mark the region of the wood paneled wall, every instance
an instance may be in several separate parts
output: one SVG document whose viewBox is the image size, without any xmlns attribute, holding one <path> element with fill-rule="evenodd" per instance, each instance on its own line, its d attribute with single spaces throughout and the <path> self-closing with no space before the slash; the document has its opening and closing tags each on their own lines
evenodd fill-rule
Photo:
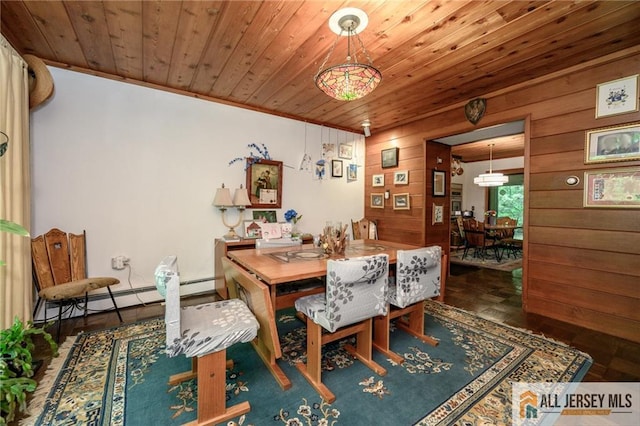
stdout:
<svg viewBox="0 0 640 426">
<path fill-rule="evenodd" d="M 640 121 L 640 111 L 595 119 L 596 84 L 636 74 L 640 71 L 640 47 L 630 49 L 496 93 L 487 94 L 487 113 L 476 127 L 484 127 L 518 119 L 526 119 L 524 256 L 523 269 L 523 305 L 525 310 L 621 337 L 640 343 L 640 209 L 596 209 L 583 207 L 583 175 L 586 170 L 616 167 L 639 168 L 640 161 L 594 164 L 584 165 L 585 132 L 592 129 Z M 371 188 L 372 174 L 385 173 L 385 188 L 397 193 L 402 188 L 393 186 L 393 170 L 410 169 L 411 211 L 392 210 L 391 199 L 386 202 L 385 209 L 364 209 L 367 216 L 379 221 L 380 238 L 418 244 L 440 244 L 449 249 L 448 220 L 442 225 L 431 225 L 431 170 L 437 166 L 449 170 L 448 148 L 428 141 L 435 138 L 470 131 L 475 127 L 466 121 L 461 106 L 397 128 L 374 134 L 366 140 L 366 206 L 371 193 L 381 188 Z M 400 163 L 397 169 L 380 169 L 380 150 L 395 145 L 400 147 Z M 581 184 L 571 187 L 565 184 L 565 178 L 571 175 L 580 176 Z M 449 217 L 449 197 L 438 199 L 445 204 L 445 218 Z M 445 155 L 442 165 L 436 165 L 436 158 Z"/>
</svg>

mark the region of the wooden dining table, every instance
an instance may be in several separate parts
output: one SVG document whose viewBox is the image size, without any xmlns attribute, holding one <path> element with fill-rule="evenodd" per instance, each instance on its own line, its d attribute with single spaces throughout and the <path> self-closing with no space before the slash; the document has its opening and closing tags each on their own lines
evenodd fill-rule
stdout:
<svg viewBox="0 0 640 426">
<path fill-rule="evenodd" d="M 348 244 L 343 255 L 326 255 L 321 248 L 315 247 L 311 244 L 294 247 L 237 250 L 226 253 L 228 257 L 252 273 L 269 286 L 270 290 L 271 302 L 275 311 L 292 306 L 296 299 L 305 295 L 324 291 L 324 281 L 319 281 L 319 286 L 285 294 L 278 294 L 278 288 L 285 284 L 304 281 L 307 285 L 313 282 L 309 280 L 322 278 L 326 275 L 328 259 L 340 259 L 378 254 L 388 254 L 390 266 L 396 263 L 397 255 L 397 250 L 406 250 L 418 248 L 418 246 L 395 242 L 379 240 L 352 240 Z"/>
<path fill-rule="evenodd" d="M 229 279 L 234 281 L 233 285 L 239 285 L 244 287 L 243 293 L 248 295 L 247 303 L 259 319 L 261 328 L 254 344 L 256 350 L 283 389 L 290 389 L 291 382 L 276 362 L 282 355 L 275 318 L 275 312 L 280 309 L 293 306 L 296 299 L 306 295 L 325 291 L 325 279 L 328 260 L 358 257 L 384 253 L 388 255 L 390 266 L 397 262 L 397 250 L 407 250 L 419 248 L 413 245 L 379 240 L 355 240 L 348 243 L 343 255 L 326 255 L 322 249 L 309 244 L 293 247 L 233 250 L 227 253 L 227 259 L 223 259 L 223 263 L 234 264 L 233 270 L 226 278 L 229 285 Z M 443 252 L 441 284 L 441 295 L 438 300 L 443 300 L 447 267 L 447 255 Z M 283 287 L 292 284 L 294 291 L 287 293 L 277 292 Z M 422 324 L 409 324 L 410 328 L 423 329 L 423 318 L 418 318 Z M 230 297 L 239 292 L 229 290 Z"/>
</svg>

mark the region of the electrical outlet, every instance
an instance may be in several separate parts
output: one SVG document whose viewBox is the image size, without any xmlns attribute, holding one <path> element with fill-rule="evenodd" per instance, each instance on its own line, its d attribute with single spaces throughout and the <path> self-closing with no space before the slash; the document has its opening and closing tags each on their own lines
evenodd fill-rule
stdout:
<svg viewBox="0 0 640 426">
<path fill-rule="evenodd" d="M 119 270 L 125 269 L 125 265 L 128 265 L 130 259 L 124 256 L 116 256 L 111 259 L 111 261 L 112 269 Z"/>
</svg>

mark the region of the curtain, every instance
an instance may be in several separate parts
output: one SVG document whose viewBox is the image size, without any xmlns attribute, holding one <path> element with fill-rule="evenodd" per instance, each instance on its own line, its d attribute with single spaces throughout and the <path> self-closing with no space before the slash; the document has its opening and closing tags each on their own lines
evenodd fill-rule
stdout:
<svg viewBox="0 0 640 426">
<path fill-rule="evenodd" d="M 28 83 L 27 64 L 1 34 L 0 36 L 0 129 L 7 137 L 0 135 L 1 141 L 5 143 L 8 137 L 8 149 L 0 159 L 0 218 L 15 222 L 30 229 L 30 171 Z M 30 239 L 5 232 L 0 232 L 0 257 L 6 264 L 0 267 L 0 329 L 9 328 L 16 316 L 23 321 L 32 320 L 32 285 Z"/>
</svg>

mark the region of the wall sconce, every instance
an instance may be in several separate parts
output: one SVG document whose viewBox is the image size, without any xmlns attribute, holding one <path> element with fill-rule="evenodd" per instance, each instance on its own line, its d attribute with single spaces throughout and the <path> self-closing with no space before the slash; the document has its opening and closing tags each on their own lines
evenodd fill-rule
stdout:
<svg viewBox="0 0 640 426">
<path fill-rule="evenodd" d="M 385 190 L 384 197 L 385 199 L 389 199 L 390 197 L 390 190 Z"/>
<path fill-rule="evenodd" d="M 243 213 L 246 207 L 251 205 L 251 201 L 249 199 L 247 190 L 241 186 L 235 190 L 232 201 L 230 190 L 222 184 L 222 188 L 217 188 L 213 203 L 213 205 L 220 209 L 223 223 L 227 227 L 229 228 L 229 232 L 222 237 L 226 240 L 240 239 L 240 236 L 236 233 L 234 228 L 240 225 L 243 219 Z M 235 206 L 239 212 L 239 216 L 237 222 L 234 224 L 227 223 L 225 213 L 227 209 Z"/>
</svg>

